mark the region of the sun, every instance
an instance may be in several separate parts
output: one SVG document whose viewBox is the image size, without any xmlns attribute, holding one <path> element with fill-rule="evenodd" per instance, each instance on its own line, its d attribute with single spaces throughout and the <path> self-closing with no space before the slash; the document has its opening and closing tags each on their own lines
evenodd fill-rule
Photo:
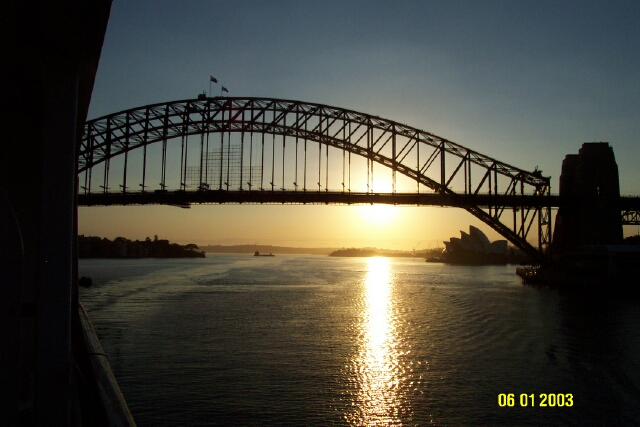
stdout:
<svg viewBox="0 0 640 427">
<path fill-rule="evenodd" d="M 373 225 L 385 225 L 391 223 L 395 218 L 397 214 L 397 207 L 392 205 L 387 205 L 375 204 L 373 205 L 364 205 L 359 207 L 360 213 L 364 220 Z"/>
</svg>

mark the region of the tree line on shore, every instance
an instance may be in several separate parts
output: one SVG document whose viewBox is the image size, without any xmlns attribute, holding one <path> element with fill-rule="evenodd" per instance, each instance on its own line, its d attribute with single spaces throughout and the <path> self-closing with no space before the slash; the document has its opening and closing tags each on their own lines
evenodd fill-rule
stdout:
<svg viewBox="0 0 640 427">
<path fill-rule="evenodd" d="M 160 239 L 155 235 L 153 240 L 148 237 L 143 241 L 137 240 L 133 241 L 122 237 L 117 237 L 112 241 L 106 238 L 80 235 L 78 238 L 78 254 L 79 258 L 205 258 L 205 251 L 198 251 L 198 246 L 194 244 L 181 245 L 174 243 L 170 243 L 168 240 Z"/>
</svg>

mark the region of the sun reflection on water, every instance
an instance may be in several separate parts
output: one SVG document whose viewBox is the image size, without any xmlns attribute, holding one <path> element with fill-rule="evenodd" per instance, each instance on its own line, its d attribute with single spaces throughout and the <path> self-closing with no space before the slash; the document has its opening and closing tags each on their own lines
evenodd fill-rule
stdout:
<svg viewBox="0 0 640 427">
<path fill-rule="evenodd" d="M 398 344 L 392 294 L 393 288 L 389 262 L 388 258 L 374 257 L 368 259 L 368 270 L 364 285 L 364 303 L 361 318 L 361 331 L 358 354 L 353 362 L 358 390 L 354 410 L 349 420 L 351 424 L 360 426 L 393 425 L 400 425 L 400 398 L 399 393 L 401 378 L 398 349 Z"/>
</svg>

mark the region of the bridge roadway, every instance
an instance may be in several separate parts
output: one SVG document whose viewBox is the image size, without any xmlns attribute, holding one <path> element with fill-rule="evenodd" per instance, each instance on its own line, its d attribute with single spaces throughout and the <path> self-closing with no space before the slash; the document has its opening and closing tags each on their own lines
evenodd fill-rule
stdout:
<svg viewBox="0 0 640 427">
<path fill-rule="evenodd" d="M 346 205 L 355 204 L 384 204 L 388 205 L 465 207 L 476 206 L 484 208 L 495 207 L 558 207 L 571 204 L 571 200 L 555 195 L 542 196 L 530 195 L 462 194 L 420 193 L 372 193 L 337 191 L 306 191 L 236 190 L 232 191 L 218 190 L 192 191 L 165 191 L 158 190 L 151 192 L 104 193 L 82 194 L 78 195 L 78 204 L 82 206 L 136 205 L 155 204 L 171 205 L 187 208 L 192 204 L 338 204 Z M 620 198 L 620 211 L 640 211 L 640 197 L 626 196 Z"/>
</svg>

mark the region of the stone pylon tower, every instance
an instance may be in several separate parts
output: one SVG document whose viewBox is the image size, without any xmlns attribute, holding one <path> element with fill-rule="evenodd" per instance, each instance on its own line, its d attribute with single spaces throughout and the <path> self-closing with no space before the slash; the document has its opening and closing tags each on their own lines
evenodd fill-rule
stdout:
<svg viewBox="0 0 640 427">
<path fill-rule="evenodd" d="M 612 147 L 605 142 L 584 143 L 578 154 L 568 154 L 563 161 L 560 182 L 560 195 L 566 203 L 558 209 L 552 247 L 554 257 L 559 257 L 573 250 L 589 245 L 620 244 L 623 239 L 622 219 L 619 204 L 620 196 L 618 170 Z"/>
</svg>

